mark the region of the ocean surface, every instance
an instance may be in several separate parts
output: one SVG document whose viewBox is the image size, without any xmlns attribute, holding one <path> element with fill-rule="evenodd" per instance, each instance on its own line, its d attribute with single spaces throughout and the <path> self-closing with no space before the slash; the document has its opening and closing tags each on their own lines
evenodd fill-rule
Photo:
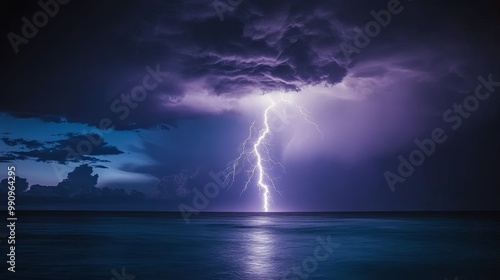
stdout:
<svg viewBox="0 0 500 280">
<path fill-rule="evenodd" d="M 1 254 L 0 279 L 44 279 L 57 280 L 100 279 L 113 280 L 170 279 L 177 280 L 226 279 L 230 280 L 247 279 L 251 280 L 292 279 L 422 279 L 431 280 L 500 279 L 500 221 L 498 214 L 390 214 L 359 214 L 291 213 L 284 214 L 234 213 L 205 213 L 193 217 L 187 225 L 179 213 L 41 212 L 26 212 L 18 214 L 16 227 L 16 273 L 8 272 L 6 263 L 7 245 L 4 238 L 0 244 Z M 7 232 L 2 225 L 1 233 Z"/>
</svg>

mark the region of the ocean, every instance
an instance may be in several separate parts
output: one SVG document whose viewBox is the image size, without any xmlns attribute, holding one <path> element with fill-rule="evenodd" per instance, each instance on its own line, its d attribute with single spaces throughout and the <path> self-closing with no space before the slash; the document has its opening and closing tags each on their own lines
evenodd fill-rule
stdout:
<svg viewBox="0 0 500 280">
<path fill-rule="evenodd" d="M 16 224 L 15 274 L 7 270 L 8 247 L 4 238 L 0 244 L 2 269 L 0 279 L 44 279 L 57 280 L 100 279 L 113 280 L 170 279 L 177 280 L 226 279 L 230 280 L 315 279 L 420 279 L 431 280 L 500 279 L 500 215 L 493 213 L 419 213 L 204 213 L 192 217 L 188 225 L 179 213 L 143 212 L 20 212 Z M 1 233 L 8 232 L 2 227 Z"/>
</svg>

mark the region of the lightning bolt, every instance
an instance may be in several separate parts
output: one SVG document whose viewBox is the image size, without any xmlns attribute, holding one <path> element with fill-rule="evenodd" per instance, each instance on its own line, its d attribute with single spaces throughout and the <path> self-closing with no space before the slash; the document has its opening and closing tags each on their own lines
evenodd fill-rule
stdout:
<svg viewBox="0 0 500 280">
<path fill-rule="evenodd" d="M 323 133 L 320 129 L 318 125 L 314 122 L 311 116 L 310 112 L 309 112 L 302 106 L 300 106 L 291 100 L 285 98 L 283 93 L 280 96 L 280 100 L 285 103 L 293 106 L 297 108 L 300 113 L 304 118 L 304 120 L 316 128 L 316 129 L 321 136 L 321 139 L 325 138 Z"/>
<path fill-rule="evenodd" d="M 248 137 L 242 142 L 242 150 L 238 157 L 234 160 L 233 164 L 226 170 L 226 180 L 231 177 L 230 187 L 234 184 L 237 173 L 238 166 L 242 165 L 245 166 L 245 163 L 249 163 L 251 167 L 245 171 L 247 175 L 247 180 L 241 193 L 243 193 L 256 176 L 256 184 L 262 197 L 263 203 L 263 210 L 268 213 L 271 200 L 272 202 L 271 189 L 279 193 L 268 171 L 274 168 L 274 166 L 280 166 L 285 173 L 284 166 L 280 163 L 273 160 L 268 149 L 270 144 L 266 142 L 266 138 L 270 135 L 271 131 L 269 123 L 269 112 L 278 104 L 270 97 L 270 105 L 264 110 L 263 115 L 262 127 L 258 132 L 258 136 L 256 140 L 252 142 L 256 130 L 254 121 L 249 128 L 249 132 Z M 305 121 L 314 126 L 323 139 L 323 134 L 318 126 L 305 108 L 286 98 L 282 94 L 279 99 L 279 103 L 284 103 L 288 105 L 294 106 L 303 117 Z"/>
</svg>

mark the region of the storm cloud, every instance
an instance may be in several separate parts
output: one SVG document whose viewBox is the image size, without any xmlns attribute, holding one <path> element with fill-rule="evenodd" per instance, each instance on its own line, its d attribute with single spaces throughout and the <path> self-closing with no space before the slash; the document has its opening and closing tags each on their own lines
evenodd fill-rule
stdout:
<svg viewBox="0 0 500 280">
<path fill-rule="evenodd" d="M 353 44 L 357 29 L 374 20 L 370 12 L 387 9 L 387 1 L 272 1 L 245 1 L 231 12 L 226 12 L 222 22 L 210 1 L 149 1 L 138 3 L 95 2 L 65 7 L 70 15 L 96 9 L 95 15 L 87 18 L 79 16 L 77 24 L 69 21 L 55 27 L 44 43 L 55 47 L 44 49 L 44 55 L 32 56 L 37 46 L 36 40 L 16 57 L 6 57 L 7 63 L 15 60 L 21 67 L 14 68 L 1 67 L 5 81 L 2 85 L 2 92 L 16 92 L 0 105 L 0 110 L 20 118 L 36 117 L 47 121 L 84 123 L 99 127 L 102 120 L 110 121 L 114 129 L 168 128 L 182 119 L 237 110 L 240 97 L 248 95 L 259 95 L 275 91 L 303 92 L 310 85 L 331 86 L 343 81 L 356 65 L 369 63 L 375 67 L 361 74 L 375 77 L 384 71 L 374 66 L 390 60 L 396 67 L 426 74 L 421 79 L 430 83 L 445 82 L 462 84 L 474 70 L 484 69 L 478 58 L 498 59 L 498 54 L 488 42 L 498 36 L 493 30 L 480 34 L 474 33 L 470 26 L 479 28 L 487 23 L 475 22 L 463 5 L 428 5 L 427 1 L 408 2 L 401 0 L 402 13 L 392 16 L 391 23 L 358 54 L 352 55 L 352 61 L 347 60 L 339 45 L 343 43 Z M 148 67 L 170 73 L 142 102 L 133 101 L 126 118 L 111 105 L 130 95 L 135 87 L 142 85 Z M 51 71 L 39 72 L 40 65 L 51 65 Z M 66 38 L 64 50 L 60 48 L 62 38 Z M 477 5 L 475 9 L 482 12 L 482 5 Z M 93 114 L 83 113 L 92 109 Z M 108 17 L 112 10 L 114 18 Z"/>
</svg>

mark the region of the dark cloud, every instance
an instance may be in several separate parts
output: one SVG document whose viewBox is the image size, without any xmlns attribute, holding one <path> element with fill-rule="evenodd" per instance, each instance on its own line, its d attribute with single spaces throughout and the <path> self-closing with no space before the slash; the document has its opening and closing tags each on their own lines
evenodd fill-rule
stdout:
<svg viewBox="0 0 500 280">
<path fill-rule="evenodd" d="M 334 55 L 339 51 L 340 35 L 333 13 L 313 14 L 321 8 L 332 8 L 325 2 L 306 3 L 298 1 L 279 1 L 271 4 L 263 1 L 246 1 L 233 13 L 225 14 L 225 20 L 221 22 L 212 5 L 201 8 L 193 9 L 197 4 L 190 1 L 180 7 L 180 12 L 163 17 L 161 21 L 149 22 L 139 36 L 142 43 L 167 45 L 172 53 L 179 52 L 176 65 L 177 71 L 182 77 L 181 81 L 185 82 L 198 83 L 213 94 L 240 95 L 248 93 L 258 93 L 277 90 L 299 90 L 306 85 L 322 83 L 334 84 L 341 81 L 346 72 L 345 67 L 340 66 Z"/>
<path fill-rule="evenodd" d="M 340 40 L 338 26 L 332 13 L 315 14 L 326 2 L 305 3 L 298 1 L 281 1 L 271 4 L 258 1 L 245 3 L 221 22 L 210 1 L 172 1 L 158 2 L 148 1 L 148 3 L 95 3 L 91 5 L 79 4 L 67 7 L 65 13 L 76 17 L 61 18 L 61 26 L 55 26 L 47 37 L 55 41 L 43 41 L 55 48 L 44 48 L 44 54 L 29 59 L 7 60 L 19 66 L 14 69 L 2 68 L 6 83 L 1 90 L 17 93 L 0 105 L 0 110 L 18 118 L 36 117 L 45 121 L 85 123 L 98 126 L 102 119 L 110 118 L 115 129 L 132 129 L 156 126 L 162 124 L 167 127 L 180 118 L 199 115 L 198 110 L 173 111 L 164 105 L 169 102 L 185 95 L 205 91 L 213 95 L 239 96 L 247 94 L 278 90 L 297 91 L 306 85 L 322 83 L 333 84 L 342 80 L 347 70 L 335 58 Z M 142 85 L 143 79 L 149 72 L 145 70 L 148 65 L 152 68 L 171 73 L 134 108 L 125 109 L 128 113 L 117 113 L 112 104 L 124 95 L 129 95 L 135 86 Z M 29 57 L 37 46 L 37 41 L 20 51 L 18 57 Z M 65 38 L 64 50 L 60 48 L 58 39 Z M 83 12 L 93 13 L 92 17 L 77 16 Z M 40 66 L 50 67 L 51 71 L 43 71 Z M 110 12 L 114 15 L 111 21 Z"/>
<path fill-rule="evenodd" d="M 81 143 L 88 143 L 92 145 L 92 147 L 89 152 L 84 154 L 97 156 L 102 155 L 117 155 L 123 153 L 123 152 L 105 142 L 103 138 L 99 135 L 94 133 L 79 135 L 71 134 L 67 134 L 68 138 L 55 141 L 46 142 L 50 144 L 54 144 L 56 149 L 66 149 L 67 146 L 78 152 L 80 151 L 79 147 L 84 145 Z"/>
<path fill-rule="evenodd" d="M 15 160 L 23 160 L 27 159 L 26 157 L 13 153 L 2 153 L 4 154 L 0 155 L 0 162 L 9 163 L 14 161 Z"/>
<path fill-rule="evenodd" d="M 499 61 L 499 55 L 493 42 L 498 41 L 498 21 L 489 1 L 476 1 L 473 6 L 447 1 L 436 4 L 430 1 L 400 1 L 404 12 L 392 16 L 391 22 L 349 64 L 339 46 L 343 42 L 353 43 L 355 27 L 362 28 L 373 19 L 369 12 L 387 8 L 387 0 L 367 1 L 268 1 L 260 0 L 244 1 L 231 11 L 226 11 L 222 22 L 210 1 L 185 0 L 163 1 L 78 3 L 65 7 L 65 16 L 58 18 L 58 22 L 24 47 L 17 56 L 9 56 L 0 68 L 2 80 L 1 92 L 12 94 L 0 104 L 0 111 L 21 118 L 36 117 L 45 121 L 85 123 L 99 127 L 103 120 L 110 120 L 113 128 L 130 130 L 149 127 L 170 128 L 178 119 L 202 115 L 207 112 L 197 108 L 173 109 L 167 105 L 181 101 L 183 96 L 203 92 L 213 95 L 236 97 L 277 90 L 298 91 L 307 85 L 322 84 L 334 84 L 342 81 L 353 65 L 368 61 L 387 61 L 399 56 L 398 63 L 402 68 L 426 72 L 428 80 L 460 81 L 486 67 L 478 61 Z M 147 98 L 131 107 L 123 107 L 122 97 L 130 95 L 133 88 L 143 84 L 143 78 L 148 75 L 147 66 L 170 74 L 148 93 Z M 15 29 L 20 17 L 13 17 L 4 28 Z M 4 53 L 11 53 L 13 49 L 6 49 Z M 371 73 L 381 73 L 375 69 Z"/>
<path fill-rule="evenodd" d="M 14 184 L 16 193 L 20 193 L 26 191 L 29 187 L 29 183 L 27 180 L 27 179 L 16 176 L 15 177 L 15 184 Z M 9 180 L 7 178 L 0 181 L 0 192 L 2 192 L 7 193 L 9 190 L 9 186 L 12 186 L 9 184 Z"/>
<path fill-rule="evenodd" d="M 28 151 L 15 151 L 3 153 L 0 157 L 0 162 L 11 162 L 14 160 L 23 160 L 32 159 L 38 162 L 57 162 L 63 164 L 70 162 L 109 162 L 106 160 L 97 158 L 97 156 L 108 156 L 121 154 L 124 153 L 117 148 L 105 142 L 101 136 L 92 133 L 83 135 L 79 135 L 68 133 L 66 138 L 53 141 L 47 141 L 43 143 L 33 140 L 2 138 L 5 143 L 10 146 L 23 146 L 31 149 Z"/>
<path fill-rule="evenodd" d="M 58 183 L 56 186 L 44 186 L 36 184 L 29 186 L 27 179 L 16 176 L 16 181 L 17 199 L 24 202 L 84 202 L 88 203 L 101 202 L 112 202 L 135 201 L 139 201 L 145 198 L 144 194 L 135 190 L 128 193 L 124 189 L 96 188 L 99 176 L 96 174 L 92 175 L 94 169 L 90 166 L 85 164 L 77 167 L 72 171 L 68 173 L 67 178 Z M 7 193 L 9 185 L 7 179 L 3 179 L 0 183 L 0 193 Z"/>
<path fill-rule="evenodd" d="M 92 192 L 96 185 L 99 177 L 98 174 L 92 175 L 93 169 L 88 165 L 82 165 L 77 167 L 72 171 L 68 173 L 67 178 L 58 184 L 56 188 L 60 189 L 64 196 L 68 196 L 72 197 L 76 195 L 83 194 L 87 194 Z"/>
<path fill-rule="evenodd" d="M 25 140 L 20 138 L 12 139 L 5 137 L 1 138 L 1 139 L 6 145 L 11 146 L 19 146 L 23 147 L 23 146 L 29 149 L 34 149 L 42 147 L 43 145 L 42 143 L 36 140 Z"/>
</svg>

